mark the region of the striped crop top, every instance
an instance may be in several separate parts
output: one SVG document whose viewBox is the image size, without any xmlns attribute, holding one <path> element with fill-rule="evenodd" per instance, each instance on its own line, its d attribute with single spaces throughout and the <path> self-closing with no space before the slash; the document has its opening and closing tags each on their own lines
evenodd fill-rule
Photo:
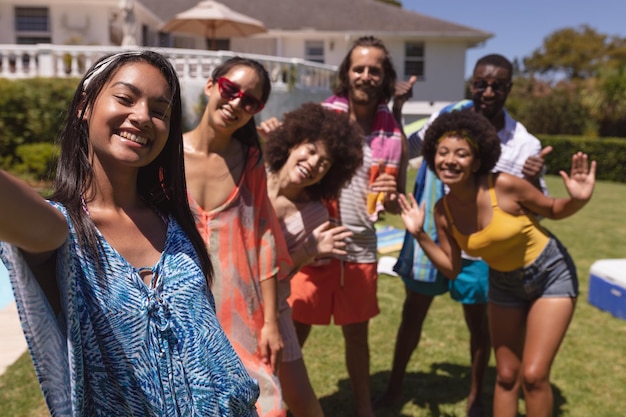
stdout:
<svg viewBox="0 0 626 417">
<path fill-rule="evenodd" d="M 470 235 L 462 234 L 457 228 L 452 218 L 447 202 L 447 195 L 443 200 L 447 218 L 451 225 L 454 238 L 461 249 L 471 256 L 480 257 L 493 269 L 504 272 L 512 271 L 530 264 L 539 256 L 549 241 L 549 233 L 540 226 L 532 214 L 511 215 L 498 207 L 493 181 L 493 174 L 489 174 L 488 180 L 490 197 L 493 209 L 492 219 L 485 228 Z"/>
</svg>

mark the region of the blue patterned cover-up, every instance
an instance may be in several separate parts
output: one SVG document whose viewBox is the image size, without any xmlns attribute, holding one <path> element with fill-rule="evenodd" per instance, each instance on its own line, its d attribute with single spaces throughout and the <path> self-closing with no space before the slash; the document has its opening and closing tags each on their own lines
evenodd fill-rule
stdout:
<svg viewBox="0 0 626 417">
<path fill-rule="evenodd" d="M 42 290 L 18 249 L 5 243 L 0 243 L 0 257 L 8 268 L 23 329 L 41 387 L 52 416 L 256 416 L 254 405 L 259 393 L 257 384 L 249 377 L 216 319 L 214 301 L 201 270 L 194 248 L 174 218 L 169 217 L 165 248 L 154 270 L 153 286 L 147 286 L 132 266 L 102 238 L 102 257 L 106 256 L 108 263 L 104 274 L 97 274 L 96 262 L 79 247 L 76 235 L 66 210 L 60 204 L 52 203 L 64 214 L 69 224 L 70 236 L 57 252 L 56 269 L 62 312 L 56 317 Z"/>
</svg>

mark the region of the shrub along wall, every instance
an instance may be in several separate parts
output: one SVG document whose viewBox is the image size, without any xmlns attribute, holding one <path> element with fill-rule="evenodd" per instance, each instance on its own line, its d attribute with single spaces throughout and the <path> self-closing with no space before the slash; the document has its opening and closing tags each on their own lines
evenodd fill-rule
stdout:
<svg viewBox="0 0 626 417">
<path fill-rule="evenodd" d="M 553 147 L 553 151 L 546 157 L 546 165 L 547 173 L 553 175 L 559 175 L 559 170 L 565 170 L 569 175 L 569 171 L 571 164 L 571 157 L 575 152 L 580 151 L 588 154 L 590 158 L 597 161 L 598 166 L 596 175 L 597 179 L 617 182 L 626 183 L 626 138 L 594 138 L 576 137 L 556 135 L 538 135 L 544 147 L 549 145 Z"/>
<path fill-rule="evenodd" d="M 54 154 L 53 144 L 59 132 L 76 87 L 78 80 L 74 79 L 61 79 L 39 78 L 19 80 L 9 80 L 0 78 L 0 145 L 0 167 L 32 179 L 44 179 L 50 166 L 50 161 Z"/>
<path fill-rule="evenodd" d="M 50 170 L 54 165 L 56 152 L 54 143 L 61 127 L 78 81 L 77 79 L 58 79 L 40 78 L 20 80 L 0 79 L 0 146 L 0 167 L 33 180 L 48 180 Z M 572 154 L 579 150 L 587 153 L 599 163 L 597 179 L 626 183 L 626 138 L 586 138 L 577 136 L 557 135 L 538 135 L 542 142 L 543 146 L 552 145 L 555 149 L 547 158 L 547 173 L 557 175 L 560 169 L 569 170 Z"/>
</svg>

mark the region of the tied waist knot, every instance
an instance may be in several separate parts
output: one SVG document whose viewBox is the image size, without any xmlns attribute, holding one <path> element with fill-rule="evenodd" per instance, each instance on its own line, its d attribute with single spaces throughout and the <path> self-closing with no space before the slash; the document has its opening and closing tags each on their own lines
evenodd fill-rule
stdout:
<svg viewBox="0 0 626 417">
<path fill-rule="evenodd" d="M 153 292 L 147 298 L 144 302 L 144 308 L 147 312 L 152 322 L 159 331 L 163 332 L 168 330 L 170 326 L 170 317 L 168 303 L 160 297 L 160 295 Z"/>
<path fill-rule="evenodd" d="M 161 269 L 160 263 L 153 267 L 145 267 L 135 268 L 135 272 L 141 277 L 143 275 L 152 275 L 151 282 L 145 295 L 146 297 L 143 302 L 143 307 L 150 319 L 148 322 L 161 332 L 167 331 L 170 327 L 170 322 L 171 316 L 168 304 L 161 295 L 163 283 L 161 276 Z"/>
<path fill-rule="evenodd" d="M 149 318 L 148 335 L 149 343 L 154 346 L 153 351 L 158 352 L 158 367 L 162 368 L 160 383 L 163 401 L 162 415 L 181 416 L 191 415 L 193 406 L 192 396 L 189 388 L 189 383 L 182 359 L 174 329 L 173 319 L 168 304 L 160 295 L 156 289 L 152 289 L 144 301 L 144 308 Z"/>
</svg>

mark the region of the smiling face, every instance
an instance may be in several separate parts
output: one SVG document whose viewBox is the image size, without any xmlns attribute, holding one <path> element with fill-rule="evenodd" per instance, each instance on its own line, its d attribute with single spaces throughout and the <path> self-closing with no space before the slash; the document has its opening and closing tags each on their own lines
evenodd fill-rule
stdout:
<svg viewBox="0 0 626 417">
<path fill-rule="evenodd" d="M 348 76 L 350 88 L 349 92 L 351 101 L 355 104 L 368 105 L 376 103 L 381 99 L 384 76 L 384 65 L 385 55 L 384 51 L 376 47 L 365 47 L 359 46 L 352 51 L 350 59 L 351 64 L 348 72 Z"/>
<path fill-rule="evenodd" d="M 324 143 L 320 140 L 313 142 L 304 142 L 296 146 L 290 151 L 289 156 L 283 168 L 287 173 L 292 184 L 297 184 L 303 188 L 318 183 L 324 177 L 331 167 L 333 162 Z"/>
<path fill-rule="evenodd" d="M 434 162 L 436 174 L 443 183 L 449 186 L 453 184 L 463 183 L 473 176 L 480 166 L 480 161 L 476 158 L 474 150 L 467 139 L 452 135 L 443 137 L 438 143 L 435 155 Z"/>
<path fill-rule="evenodd" d="M 262 80 L 254 69 L 248 66 L 241 65 L 233 68 L 223 76 L 241 91 L 240 92 L 244 94 L 232 99 L 222 96 L 217 80 L 208 79 L 205 89 L 205 92 L 208 97 L 209 101 L 207 105 L 210 117 L 210 123 L 214 129 L 233 132 L 246 124 L 253 116 L 250 112 L 246 111 L 246 97 L 253 97 L 260 101 L 263 93 L 263 89 Z"/>
<path fill-rule="evenodd" d="M 141 167 L 153 161 L 163 149 L 168 139 L 170 124 L 172 92 L 165 78 L 158 69 L 147 63 L 139 61 L 125 64 L 117 70 L 103 87 L 95 101 L 92 108 L 88 108 L 84 117 L 88 122 L 90 144 L 96 160 L 103 165 L 114 163 L 119 166 L 120 161 L 124 166 Z"/>
<path fill-rule="evenodd" d="M 472 81 L 470 86 L 475 110 L 479 113 L 491 120 L 502 114 L 502 111 L 511 88 L 511 77 L 512 75 L 508 69 L 489 64 L 477 66 L 474 71 Z"/>
</svg>

